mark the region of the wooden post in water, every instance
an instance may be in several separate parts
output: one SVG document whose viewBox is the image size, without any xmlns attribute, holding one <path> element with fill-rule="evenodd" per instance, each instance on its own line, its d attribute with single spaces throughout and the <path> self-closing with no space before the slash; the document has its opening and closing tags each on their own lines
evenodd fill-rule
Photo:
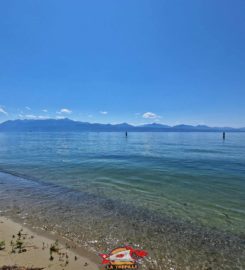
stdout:
<svg viewBox="0 0 245 270">
<path fill-rule="evenodd" d="M 126 138 L 128 135 L 127 130 L 125 133 Z"/>
<path fill-rule="evenodd" d="M 224 141 L 226 137 L 226 133 L 224 132 L 223 132 L 223 139 Z"/>
</svg>

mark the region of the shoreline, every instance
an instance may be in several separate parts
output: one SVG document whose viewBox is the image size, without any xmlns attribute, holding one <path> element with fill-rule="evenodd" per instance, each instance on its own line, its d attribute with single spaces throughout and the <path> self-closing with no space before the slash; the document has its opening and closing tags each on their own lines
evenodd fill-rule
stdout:
<svg viewBox="0 0 245 270">
<path fill-rule="evenodd" d="M 118 212 L 116 216 L 112 215 L 103 216 L 106 211 L 112 211 L 114 206 L 111 200 L 97 200 L 94 196 L 85 196 L 73 191 L 67 192 L 56 186 L 51 190 L 52 185 L 43 185 L 39 182 L 31 181 L 3 173 L 2 186 L 2 196 L 2 215 L 7 216 L 40 235 L 46 236 L 54 242 L 57 237 L 65 244 L 70 239 L 70 243 L 84 247 L 78 252 L 85 258 L 90 256 L 100 264 L 99 256 L 93 255 L 97 252 L 108 252 L 117 246 L 128 245 L 134 245 L 148 251 L 149 255 L 141 265 L 141 269 L 173 269 L 177 270 L 187 268 L 198 270 L 207 265 L 214 269 L 220 269 L 224 265 L 243 265 L 242 260 L 244 256 L 242 249 L 244 245 L 242 235 L 238 236 L 232 234 L 197 226 L 190 223 L 183 223 L 174 219 L 161 218 L 146 211 L 137 211 L 136 207 L 131 209 L 134 213 L 134 220 L 128 219 L 128 208 L 123 204 L 116 205 Z M 95 251 L 92 255 L 88 250 Z M 159 242 L 159 237 L 165 240 Z M 127 223 L 127 230 L 124 229 Z"/>
<path fill-rule="evenodd" d="M 74 243 L 60 236 L 55 235 L 50 232 L 31 228 L 17 220 L 18 219 L 11 219 L 5 216 L 0 216 L 0 268 L 4 266 L 30 267 L 59 270 L 65 269 L 69 270 L 71 269 L 78 270 L 82 269 L 93 270 L 103 269 L 99 265 L 99 256 L 98 258 L 93 254 L 79 247 Z M 51 251 L 52 247 L 57 244 L 57 249 L 53 252 Z"/>
</svg>

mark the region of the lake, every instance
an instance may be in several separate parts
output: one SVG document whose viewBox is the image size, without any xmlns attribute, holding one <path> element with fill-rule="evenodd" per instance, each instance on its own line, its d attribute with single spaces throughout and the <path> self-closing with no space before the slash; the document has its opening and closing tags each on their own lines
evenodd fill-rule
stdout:
<svg viewBox="0 0 245 270">
<path fill-rule="evenodd" d="M 52 230 L 63 234 L 95 252 L 102 252 L 121 245 L 128 244 L 139 246 L 149 251 L 150 255 L 144 269 L 196 269 L 240 269 L 244 268 L 245 203 L 245 133 L 227 133 L 226 140 L 222 140 L 222 133 L 180 133 L 176 132 L 152 133 L 129 133 L 127 139 L 123 133 L 47 133 L 43 132 L 16 133 L 0 133 L 0 208 L 11 216 L 19 215 L 25 222 L 35 226 L 45 226 Z"/>
</svg>

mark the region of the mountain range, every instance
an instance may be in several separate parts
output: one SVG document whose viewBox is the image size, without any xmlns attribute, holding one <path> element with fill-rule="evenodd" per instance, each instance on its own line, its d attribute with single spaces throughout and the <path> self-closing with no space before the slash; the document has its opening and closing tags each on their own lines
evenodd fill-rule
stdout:
<svg viewBox="0 0 245 270">
<path fill-rule="evenodd" d="M 182 124 L 174 126 L 170 126 L 157 123 L 148 124 L 137 126 L 131 125 L 127 123 L 115 124 L 105 124 L 84 122 L 76 121 L 66 118 L 64 119 L 55 119 L 33 120 L 26 119 L 24 120 L 9 120 L 4 122 L 0 124 L 0 132 L 66 132 L 70 131 L 87 132 L 127 132 L 125 131 L 132 132 L 221 132 L 225 131 L 234 132 L 245 132 L 245 128 L 218 127 L 211 127 L 204 125 L 199 125 L 195 126 Z"/>
</svg>

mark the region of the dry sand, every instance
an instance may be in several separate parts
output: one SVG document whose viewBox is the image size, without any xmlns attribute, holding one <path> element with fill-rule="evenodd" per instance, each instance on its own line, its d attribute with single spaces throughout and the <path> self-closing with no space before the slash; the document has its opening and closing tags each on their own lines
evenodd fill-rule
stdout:
<svg viewBox="0 0 245 270">
<path fill-rule="evenodd" d="M 0 217 L 0 269 L 4 266 L 12 266 L 16 265 L 22 267 L 29 267 L 42 268 L 56 270 L 80 270 L 82 269 L 91 270 L 104 269 L 98 266 L 100 265 L 91 259 L 83 256 L 70 248 L 70 247 L 59 242 L 55 246 L 55 241 L 34 232 L 11 220 L 4 217 Z M 52 251 L 50 255 L 50 249 L 53 245 Z M 22 253 L 19 253 L 20 249 Z"/>
</svg>

